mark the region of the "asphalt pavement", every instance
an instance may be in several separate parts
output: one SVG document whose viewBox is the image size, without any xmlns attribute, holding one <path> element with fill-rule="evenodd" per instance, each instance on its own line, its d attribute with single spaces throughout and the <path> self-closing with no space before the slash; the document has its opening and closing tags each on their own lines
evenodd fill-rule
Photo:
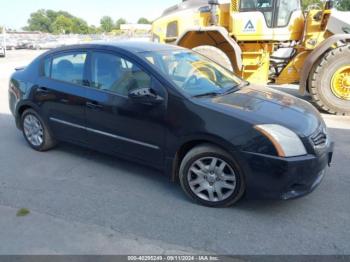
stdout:
<svg viewBox="0 0 350 262">
<path fill-rule="evenodd" d="M 312 194 L 296 200 L 288 201 L 271 201 L 243 200 L 233 207 L 219 209 L 203 207 L 192 203 L 182 191 L 179 185 L 171 183 L 165 175 L 153 169 L 79 147 L 62 143 L 57 148 L 45 153 L 38 153 L 29 148 L 21 134 L 15 127 L 14 121 L 8 110 L 7 93 L 8 78 L 15 67 L 25 65 L 42 51 L 17 50 L 8 52 L 8 57 L 0 61 L 0 254 L 175 254 L 190 254 L 199 253 L 244 255 L 251 254 L 350 254 L 350 118 L 324 115 L 332 137 L 336 144 L 333 164 L 323 182 Z M 25 217 L 17 217 L 16 212 L 21 208 L 26 208 L 31 212 Z M 286 92 L 295 92 L 295 87 L 283 87 Z"/>
</svg>

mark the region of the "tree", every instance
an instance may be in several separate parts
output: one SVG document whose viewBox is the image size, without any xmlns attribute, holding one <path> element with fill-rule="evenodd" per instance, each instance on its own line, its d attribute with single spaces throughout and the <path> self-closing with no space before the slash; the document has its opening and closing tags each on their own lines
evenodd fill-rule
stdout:
<svg viewBox="0 0 350 262">
<path fill-rule="evenodd" d="M 142 17 L 140 18 L 139 19 L 137 23 L 140 24 L 151 24 L 151 20 L 150 22 L 147 18 Z"/>
<path fill-rule="evenodd" d="M 335 6 L 338 10 L 345 11 L 350 11 L 350 0 L 336 0 L 335 2 Z M 324 4 L 325 3 L 320 0 L 302 0 L 302 8 L 305 10 L 309 5 L 314 4 L 318 4 L 322 9 L 322 7 Z"/>
<path fill-rule="evenodd" d="M 101 33 L 101 29 L 100 28 L 93 25 L 89 27 L 88 30 L 88 34 L 94 34 Z"/>
<path fill-rule="evenodd" d="M 73 24 L 72 27 L 72 33 L 81 34 L 88 34 L 89 32 L 89 27 L 87 23 L 82 19 L 74 17 L 75 18 L 71 19 Z"/>
<path fill-rule="evenodd" d="M 32 31 L 51 32 L 50 28 L 52 21 L 51 21 L 48 16 L 47 18 L 46 11 L 43 9 L 38 10 L 38 11 L 31 14 L 29 19 L 28 21 L 28 25 L 26 28 L 26 30 Z"/>
<path fill-rule="evenodd" d="M 116 22 L 115 27 L 118 31 L 119 30 L 121 25 L 124 24 L 128 23 L 127 22 L 124 18 L 119 18 Z"/>
<path fill-rule="evenodd" d="M 23 29 L 30 31 L 37 31 L 60 34 L 58 33 L 64 33 L 69 34 L 67 33 L 88 34 L 89 32 L 89 27 L 87 23 L 83 19 L 76 17 L 65 11 L 57 11 L 40 9 L 36 12 L 32 13 L 28 21 L 28 25 Z"/>
<path fill-rule="evenodd" d="M 73 29 L 73 20 L 63 15 L 59 15 L 56 19 L 52 25 L 52 27 L 53 33 L 57 34 L 64 33 L 62 34 L 67 34 L 72 33 Z"/>
<path fill-rule="evenodd" d="M 111 32 L 114 26 L 114 24 L 112 18 L 108 16 L 103 16 L 105 17 L 102 17 L 100 21 L 101 29 L 105 32 Z"/>
<path fill-rule="evenodd" d="M 343 11 L 350 11 L 350 0 L 341 0 L 339 1 L 338 1 L 337 5 L 337 9 Z"/>
</svg>

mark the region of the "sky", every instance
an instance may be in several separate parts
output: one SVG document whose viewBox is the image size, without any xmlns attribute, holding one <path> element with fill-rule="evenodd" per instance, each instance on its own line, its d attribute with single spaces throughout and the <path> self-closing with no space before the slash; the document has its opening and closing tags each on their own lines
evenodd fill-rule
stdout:
<svg viewBox="0 0 350 262">
<path fill-rule="evenodd" d="M 67 11 L 73 15 L 81 18 L 88 22 L 89 25 L 99 25 L 100 18 L 105 15 L 110 16 L 115 20 L 121 17 L 125 18 L 129 22 L 137 22 L 138 18 L 145 17 L 151 20 L 160 16 L 164 9 L 181 2 L 181 0 L 97 0 L 0 0 L 0 25 L 13 29 L 20 29 L 27 25 L 27 21 L 31 13 L 36 11 L 39 9 L 51 9 L 56 11 L 60 10 Z"/>
</svg>

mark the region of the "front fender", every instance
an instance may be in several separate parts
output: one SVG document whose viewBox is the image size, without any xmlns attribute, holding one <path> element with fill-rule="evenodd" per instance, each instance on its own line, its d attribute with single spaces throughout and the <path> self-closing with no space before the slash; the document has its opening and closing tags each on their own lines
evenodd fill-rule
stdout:
<svg viewBox="0 0 350 262">
<path fill-rule="evenodd" d="M 200 134 L 190 134 L 177 139 L 177 143 L 172 145 L 171 148 L 168 148 L 165 160 L 165 172 L 170 175 L 171 181 L 176 181 L 177 177 L 178 169 L 179 168 L 181 159 L 180 158 L 181 154 L 185 154 L 192 148 L 197 145 L 205 143 L 209 143 L 217 146 L 223 149 L 233 155 L 237 149 L 232 143 L 214 135 L 204 133 Z"/>
</svg>

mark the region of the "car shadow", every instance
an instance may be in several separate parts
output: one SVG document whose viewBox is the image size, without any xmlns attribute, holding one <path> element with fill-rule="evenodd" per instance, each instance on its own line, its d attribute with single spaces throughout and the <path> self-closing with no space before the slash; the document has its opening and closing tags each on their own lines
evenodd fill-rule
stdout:
<svg viewBox="0 0 350 262">
<path fill-rule="evenodd" d="M 103 166 L 108 167 L 109 170 L 117 170 L 119 175 L 114 178 L 118 179 L 121 175 L 125 181 L 130 177 L 130 180 L 143 180 L 147 178 L 148 186 L 154 186 L 153 190 L 157 191 L 160 188 L 164 188 L 168 196 L 169 197 L 178 201 L 190 204 L 193 202 L 183 193 L 179 183 L 171 183 L 170 176 L 159 170 L 137 163 L 127 160 L 71 144 L 60 142 L 53 150 L 46 153 L 60 153 L 57 155 L 68 155 L 68 158 L 79 158 L 80 162 L 92 164 L 98 166 L 99 170 Z M 244 198 L 232 207 L 235 209 L 247 211 L 255 211 L 253 213 L 266 212 L 266 210 L 283 209 L 287 209 L 296 202 L 298 202 L 298 199 L 290 201 L 276 200 L 262 200 L 248 199 L 244 197 Z M 8 133 L 9 138 L 1 136 L 2 139 L 7 139 L 11 143 L 17 143 L 20 148 L 24 147 L 29 148 L 20 132 L 16 129 L 12 115 L 0 113 L 0 127 L 2 130 L 7 129 L 12 129 Z M 346 142 L 349 130 L 339 129 L 331 129 L 331 131 L 336 137 L 340 137 L 340 143 Z M 32 151 L 27 151 L 34 154 L 38 152 Z M 0 160 L 0 163 L 7 160 Z"/>
<path fill-rule="evenodd" d="M 97 164 L 117 170 L 125 176 L 127 176 L 131 179 L 135 178 L 146 179 L 155 185 L 153 190 L 158 190 L 159 186 L 165 188 L 170 195 L 178 201 L 183 201 L 195 205 L 192 200 L 188 198 L 182 190 L 179 182 L 172 182 L 169 175 L 162 171 L 130 160 L 106 154 L 98 151 L 63 142 L 61 142 L 52 150 L 77 157 L 83 158 L 87 161 L 91 161 Z M 284 205 L 286 205 L 286 201 L 280 200 L 260 200 L 243 197 L 240 201 L 231 208 L 237 209 L 261 211 L 274 208 L 279 209 Z"/>
</svg>

